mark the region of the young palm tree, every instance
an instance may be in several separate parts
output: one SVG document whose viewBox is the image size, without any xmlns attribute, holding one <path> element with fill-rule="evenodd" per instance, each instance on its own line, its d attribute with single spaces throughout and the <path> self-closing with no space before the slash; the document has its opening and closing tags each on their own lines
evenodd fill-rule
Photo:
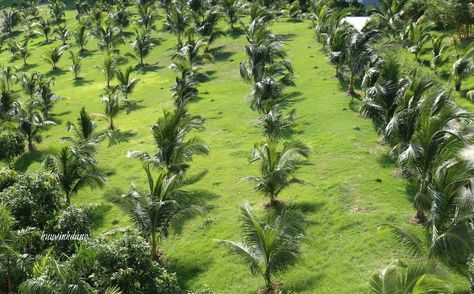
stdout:
<svg viewBox="0 0 474 294">
<path fill-rule="evenodd" d="M 18 10 L 14 8 L 12 9 L 4 9 L 2 10 L 3 14 L 3 23 L 8 35 L 11 35 L 15 26 L 17 26 L 21 21 L 21 16 Z"/>
<path fill-rule="evenodd" d="M 404 41 L 408 47 L 409 52 L 414 54 L 417 61 L 420 61 L 419 56 L 422 52 L 424 46 L 431 38 L 430 30 L 432 29 L 432 25 L 430 23 L 420 20 L 417 22 L 412 22 L 407 26 L 405 35 L 408 37 Z"/>
<path fill-rule="evenodd" d="M 415 73 L 411 79 L 406 79 L 406 80 L 403 86 L 399 91 L 398 97 L 397 109 L 391 120 L 386 127 L 384 131 L 385 139 L 393 146 L 392 153 L 397 160 L 403 152 L 407 149 L 412 137 L 416 130 L 417 126 L 417 122 L 423 103 L 426 99 L 425 94 L 434 84 L 426 78 L 417 78 Z"/>
<path fill-rule="evenodd" d="M 50 48 L 45 51 L 45 55 L 43 57 L 43 61 L 51 65 L 52 66 L 52 70 L 56 70 L 58 69 L 57 64 L 66 50 L 68 49 L 68 48 L 67 44 L 66 46 L 62 46 Z"/>
<path fill-rule="evenodd" d="M 74 33 L 75 44 L 80 48 L 79 52 L 82 53 L 86 51 L 85 47 L 90 39 L 90 34 L 88 33 L 86 25 L 80 23 L 77 29 Z"/>
<path fill-rule="evenodd" d="M 348 40 L 345 64 L 346 64 L 346 70 L 349 74 L 349 78 L 348 93 L 353 97 L 358 95 L 355 91 L 355 83 L 357 75 L 362 72 L 364 68 L 370 60 L 370 58 L 376 56 L 376 54 L 372 46 L 382 35 L 380 31 L 371 29 L 369 28 L 361 32 L 353 30 Z"/>
<path fill-rule="evenodd" d="M 195 18 L 196 31 L 201 37 L 206 39 L 206 43 L 208 46 L 216 41 L 221 36 L 225 35 L 225 32 L 219 29 L 219 21 L 221 17 L 221 14 L 218 6 L 206 10 L 200 17 L 196 15 Z"/>
<path fill-rule="evenodd" d="M 66 204 L 69 206 L 71 202 L 71 197 L 76 194 L 82 188 L 88 186 L 90 187 L 101 186 L 105 183 L 105 175 L 96 167 L 96 160 L 87 153 L 76 152 L 80 149 L 72 149 L 68 147 L 63 147 L 58 157 L 51 155 L 47 156 L 43 163 L 45 168 L 55 174 L 63 190 Z"/>
<path fill-rule="evenodd" d="M 81 68 L 82 58 L 80 55 L 80 51 L 77 53 L 72 52 L 74 51 L 70 51 L 70 59 L 72 64 L 70 68 L 70 69 L 73 73 L 74 77 L 74 80 L 79 80 L 80 78 L 79 76 Z"/>
<path fill-rule="evenodd" d="M 72 143 L 72 148 L 80 150 L 79 152 L 84 154 L 88 154 L 89 157 L 93 157 L 96 153 L 98 144 L 102 141 L 104 133 L 102 132 L 96 132 L 96 126 L 95 122 L 91 118 L 91 117 L 86 111 L 84 107 L 81 109 L 79 118 L 77 120 L 77 124 L 71 123 L 73 122 L 68 122 L 67 127 L 67 131 L 69 132 L 73 131 L 74 134 L 73 137 L 64 137 L 60 139 L 63 141 Z"/>
<path fill-rule="evenodd" d="M 114 91 L 113 90 L 110 94 L 104 95 L 102 97 L 102 102 L 104 105 L 104 114 L 94 114 L 95 116 L 108 122 L 108 129 L 113 132 L 116 128 L 116 127 L 114 123 L 114 119 L 119 113 L 121 109 L 120 100 L 119 94 Z"/>
<path fill-rule="evenodd" d="M 335 77 L 338 78 L 340 77 L 340 68 L 344 65 L 346 50 L 347 43 L 351 32 L 349 26 L 341 26 L 333 32 L 334 33 L 329 36 L 327 40 L 327 48 L 329 52 L 329 59 L 331 63 L 335 65 L 336 69 Z"/>
<path fill-rule="evenodd" d="M 445 35 L 437 37 L 433 37 L 431 38 L 432 44 L 432 56 L 430 64 L 432 69 L 437 73 L 438 73 L 439 68 L 447 61 L 448 57 L 444 56 L 445 46 L 443 43 L 446 37 Z"/>
<path fill-rule="evenodd" d="M 135 54 L 131 54 L 132 57 L 136 59 L 139 62 L 139 66 L 144 66 L 144 58 L 146 58 L 154 47 L 154 45 L 151 41 L 151 35 L 145 31 L 136 29 L 135 32 L 135 38 L 133 42 L 131 44 Z"/>
<path fill-rule="evenodd" d="M 29 40 L 27 38 L 23 43 L 19 43 L 13 40 L 12 40 L 8 43 L 10 47 L 10 51 L 13 52 L 15 57 L 20 59 L 23 60 L 23 65 L 26 66 L 28 65 L 27 60 L 30 55 L 31 55 L 31 51 L 32 51 L 28 44 Z"/>
<path fill-rule="evenodd" d="M 300 157 L 307 158 L 309 155 L 310 149 L 301 142 L 297 141 L 284 143 L 281 151 L 277 151 L 277 143 L 273 142 L 255 145 L 250 159 L 250 163 L 260 161 L 260 176 L 244 178 L 243 180 L 257 183 L 255 189 L 263 193 L 265 197 L 268 197 L 270 201 L 267 205 L 269 207 L 277 207 L 280 203 L 277 199 L 278 195 L 286 188 L 292 184 L 298 183 L 303 184 L 302 180 L 292 176 L 299 164 Z"/>
<path fill-rule="evenodd" d="M 190 116 L 185 109 L 177 109 L 172 112 L 163 111 L 164 116 L 159 119 L 156 124 L 152 126 L 152 131 L 158 151 L 153 155 L 141 151 L 129 152 L 127 156 L 149 162 L 161 168 L 165 168 L 168 174 L 184 174 L 190 166 L 189 163 L 192 159 L 194 155 L 207 155 L 209 151 L 208 147 L 195 137 L 188 139 L 186 138 L 190 131 L 201 128 L 204 120 L 198 116 Z"/>
<path fill-rule="evenodd" d="M 1 119 L 6 121 L 11 119 L 13 114 L 14 114 L 15 106 L 17 103 L 17 95 L 12 91 L 8 85 L 6 80 L 1 78 L 0 83 L 0 117 Z"/>
<path fill-rule="evenodd" d="M 171 88 L 172 95 L 174 99 L 175 106 L 179 109 L 183 108 L 198 95 L 197 83 L 192 76 L 185 76 L 184 78 L 176 77 L 176 82 Z"/>
<path fill-rule="evenodd" d="M 224 240 L 218 242 L 233 254 L 237 256 L 243 264 L 249 267 L 252 275 L 262 277 L 265 282 L 265 288 L 260 291 L 260 293 L 275 294 L 282 285 L 274 282 L 274 277 L 284 272 L 288 271 L 291 267 L 295 266 L 301 253 L 301 244 L 305 238 L 304 229 L 304 221 L 301 215 L 290 209 L 285 209 L 279 214 L 271 214 L 265 219 L 261 220 L 256 218 L 250 205 L 248 203 L 240 207 L 241 212 L 240 221 L 243 240 L 239 242 Z"/>
<path fill-rule="evenodd" d="M 63 17 L 65 16 L 65 12 L 64 11 L 66 7 L 66 4 L 61 0 L 51 0 L 49 1 L 48 10 L 48 14 L 55 20 L 56 24 L 63 22 Z"/>
<path fill-rule="evenodd" d="M 112 25 L 108 20 L 104 22 L 99 24 L 95 31 L 95 35 L 99 42 L 99 49 L 104 50 L 109 54 L 119 45 L 124 43 L 124 39 L 118 27 Z"/>
<path fill-rule="evenodd" d="M 384 133 L 385 129 L 393 117 L 397 108 L 399 100 L 399 92 L 406 81 L 401 79 L 402 69 L 397 56 L 393 55 L 389 55 L 374 67 L 368 70 L 363 80 L 363 84 L 366 89 L 366 96 L 363 100 L 360 112 L 367 117 L 370 117 L 375 123 L 379 132 Z"/>
<path fill-rule="evenodd" d="M 182 36 L 190 24 L 190 19 L 188 15 L 179 7 L 173 4 L 168 10 L 166 17 L 165 29 L 173 33 L 177 36 L 178 47 L 181 47 L 182 43 Z"/>
<path fill-rule="evenodd" d="M 25 72 L 19 75 L 19 82 L 23 90 L 29 97 L 32 100 L 37 91 L 39 82 L 42 77 L 40 73 L 39 72 L 27 73 L 29 72 Z"/>
<path fill-rule="evenodd" d="M 415 177 L 418 183 L 418 191 L 414 199 L 414 205 L 417 210 L 417 220 L 422 223 L 426 221 L 426 217 L 425 212 L 432 208 L 432 199 L 430 193 L 430 187 L 436 164 L 444 156 L 456 154 L 465 144 L 462 131 L 453 128 L 452 123 L 469 119 L 470 115 L 466 111 L 458 109 L 454 104 L 451 97 L 442 91 L 441 93 L 433 97 L 429 97 L 422 107 L 417 124 L 417 130 L 413 135 L 407 148 L 400 156 L 400 161 L 401 165 L 406 167 L 411 174 Z"/>
<path fill-rule="evenodd" d="M 271 109 L 268 113 L 264 114 L 261 118 L 261 122 L 263 127 L 263 132 L 266 137 L 269 141 L 276 141 L 281 138 L 285 131 L 290 130 L 295 123 L 295 109 L 291 110 L 287 115 L 284 115 L 282 111 L 278 105 Z"/>
<path fill-rule="evenodd" d="M 33 27 L 37 28 L 38 30 L 37 32 L 45 37 L 45 43 L 48 44 L 49 42 L 49 35 L 50 35 L 52 31 L 51 24 L 44 20 L 40 20 L 40 21 L 33 24 Z"/>
<path fill-rule="evenodd" d="M 41 76 L 38 80 L 37 89 L 35 100 L 37 106 L 42 112 L 44 118 L 47 119 L 50 117 L 51 111 L 55 102 L 61 98 L 52 92 L 52 87 L 55 82 L 54 78 L 49 79 Z"/>
<path fill-rule="evenodd" d="M 453 65 L 453 69 L 452 74 L 455 81 L 455 89 L 456 91 L 460 91 L 462 87 L 462 82 L 464 78 L 470 75 L 471 75 L 474 70 L 474 66 L 472 64 L 472 58 L 470 57 L 462 57 L 455 61 Z"/>
<path fill-rule="evenodd" d="M 474 168 L 471 162 L 465 159 L 451 158 L 446 160 L 440 159 L 436 169 L 432 171 L 429 187 L 428 197 L 431 202 L 430 218 L 426 225 L 427 234 L 428 248 L 425 248 L 424 243 L 417 236 L 406 229 L 391 225 L 383 225 L 380 229 L 390 231 L 398 239 L 404 243 L 413 255 L 418 256 L 424 256 L 434 260 L 438 260 L 447 263 L 454 262 L 461 263 L 465 262 L 474 249 L 474 230 L 470 224 L 474 216 L 474 203 L 473 192 L 470 187 L 471 181 L 474 176 Z"/>
<path fill-rule="evenodd" d="M 240 0 L 221 0 L 220 3 L 221 8 L 226 18 L 226 20 L 230 26 L 230 28 L 233 32 L 235 24 L 239 22 L 240 14 L 243 10 L 243 6 Z"/>
<path fill-rule="evenodd" d="M 110 83 L 113 78 L 115 75 L 115 64 L 114 60 L 110 55 L 106 55 L 106 56 L 102 65 L 98 65 L 97 68 L 102 72 L 107 83 L 106 82 L 106 87 L 110 89 Z"/>
<path fill-rule="evenodd" d="M 46 120 L 41 111 L 37 107 L 34 101 L 30 101 L 22 108 L 17 109 L 17 113 L 16 116 L 19 122 L 19 131 L 26 137 L 28 144 L 28 149 L 30 153 L 35 150 L 34 142 L 39 143 L 42 141 L 41 133 L 47 126 L 55 124 L 54 122 Z"/>
<path fill-rule="evenodd" d="M 68 28 L 64 25 L 65 26 L 58 26 L 54 31 L 58 37 L 62 42 L 63 47 L 64 46 L 67 45 L 67 42 L 71 34 L 67 29 Z"/>
<path fill-rule="evenodd" d="M 156 28 L 154 24 L 157 18 L 156 11 L 156 6 L 154 1 L 149 1 L 149 3 L 138 3 L 138 6 L 137 4 L 139 19 L 138 18 L 137 23 L 142 29 L 143 27 L 144 32 L 149 33 L 152 29 Z"/>
<path fill-rule="evenodd" d="M 377 16 L 381 19 L 381 23 L 383 23 L 387 30 L 391 35 L 396 36 L 402 29 L 405 23 L 403 18 L 405 15 L 405 10 L 406 6 L 409 1 L 407 0 L 380 0 L 379 3 L 380 5 L 377 7 L 376 12 Z"/>
<path fill-rule="evenodd" d="M 131 65 L 124 70 L 119 69 L 116 73 L 117 79 L 119 82 L 119 86 L 118 86 L 120 91 L 124 96 L 127 101 L 130 93 L 131 94 L 135 87 L 138 81 L 137 77 L 135 76 L 132 77 L 133 69 Z"/>
<path fill-rule="evenodd" d="M 180 61 L 187 61 L 190 65 L 195 66 L 201 63 L 205 60 L 209 61 L 214 59 L 210 53 L 203 52 L 207 45 L 206 41 L 202 39 L 195 40 L 191 34 L 188 38 L 187 42 L 183 45 L 173 54 L 172 59 Z"/>
<path fill-rule="evenodd" d="M 150 245 L 152 258 L 156 261 L 162 261 L 163 255 L 159 249 L 159 245 L 162 239 L 167 237 L 169 232 L 169 228 L 172 222 L 189 210 L 189 206 L 184 201 L 188 193 L 182 189 L 183 183 L 180 176 L 176 175 L 169 176 L 165 173 L 161 171 L 155 179 L 152 173 L 150 164 L 145 164 L 144 167 L 148 182 L 148 190 L 144 191 L 133 185 L 127 194 L 122 196 L 124 200 L 120 204 L 135 223 L 142 236 L 147 239 Z"/>
<path fill-rule="evenodd" d="M 372 274 L 370 281 L 370 293 L 373 294 L 396 293 L 450 293 L 448 283 L 445 281 L 443 276 L 438 273 L 435 268 L 425 263 L 418 262 L 418 263 L 401 264 L 393 263 L 387 267 Z"/>
</svg>

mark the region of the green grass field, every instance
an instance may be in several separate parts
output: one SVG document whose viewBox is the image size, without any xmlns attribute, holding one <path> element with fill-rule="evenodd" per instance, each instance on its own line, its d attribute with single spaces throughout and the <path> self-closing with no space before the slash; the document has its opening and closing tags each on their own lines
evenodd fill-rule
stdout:
<svg viewBox="0 0 474 294">
<path fill-rule="evenodd" d="M 283 192 L 280 199 L 303 211 L 308 224 L 307 232 L 310 238 L 304 246 L 304 254 L 298 266 L 281 277 L 286 288 L 297 293 L 367 293 L 370 273 L 390 263 L 394 259 L 408 256 L 403 247 L 389 235 L 377 232 L 377 225 L 387 222 L 409 227 L 421 234 L 422 230 L 409 222 L 414 213 L 406 180 L 395 174 L 396 165 L 390 160 L 388 147 L 383 145 L 375 132 L 371 122 L 358 114 L 358 103 L 351 100 L 338 80 L 332 79 L 335 70 L 327 61 L 320 44 L 316 43 L 309 22 L 294 22 L 282 20 L 272 27 L 276 33 L 285 35 L 289 57 L 293 62 L 298 78 L 296 87 L 288 90 L 294 99 L 292 106 L 297 109 L 297 125 L 292 137 L 307 144 L 312 150 L 309 162 L 298 171 L 298 176 L 306 181 L 307 185 L 293 187 Z M 238 264 L 236 259 L 217 246 L 216 239 L 239 239 L 238 206 L 248 200 L 258 212 L 263 212 L 264 199 L 254 191 L 251 184 L 239 181 L 243 177 L 257 174 L 257 167 L 247 163 L 253 144 L 262 140 L 260 128 L 255 125 L 257 114 L 251 110 L 247 98 L 251 88 L 240 79 L 239 62 L 244 59 L 245 36 L 229 35 L 212 44 L 217 56 L 215 62 L 206 64 L 202 70 L 210 74 L 211 80 L 200 85 L 200 99 L 190 105 L 190 112 L 206 117 L 205 130 L 195 133 L 211 147 L 211 154 L 206 157 L 195 157 L 190 175 L 206 173 L 202 180 L 192 186 L 206 210 L 206 214 L 188 220 L 182 229 L 165 241 L 162 248 L 166 254 L 168 262 L 177 273 L 183 286 L 196 290 L 208 287 L 218 293 L 253 293 L 262 285 L 262 281 L 253 277 L 245 266 Z M 168 68 L 176 40 L 173 35 L 160 31 L 153 34 L 157 46 L 146 60 L 150 65 L 140 74 L 138 86 L 130 97 L 138 101 L 136 109 L 127 114 L 124 110 L 115 121 L 122 134 L 122 142 L 111 146 L 104 142 L 98 154 L 99 165 L 110 174 L 106 187 L 100 190 L 82 190 L 73 200 L 73 204 L 92 203 L 105 203 L 110 205 L 96 234 L 131 225 L 122 211 L 107 200 L 110 196 L 127 190 L 132 182 L 143 185 L 145 181 L 140 162 L 125 157 L 128 150 L 154 151 L 150 127 L 162 113 L 162 109 L 171 109 L 172 101 L 169 89 L 176 75 Z M 20 71 L 38 71 L 56 77 L 55 92 L 64 98 L 55 105 L 54 112 L 57 124 L 44 133 L 44 140 L 33 154 L 26 154 L 15 162 L 14 167 L 22 171 L 38 169 L 45 154 L 57 152 L 62 146 L 60 138 L 66 136 L 66 122 L 76 120 L 82 105 L 91 113 L 102 112 L 100 97 L 106 81 L 95 66 L 102 63 L 105 54 L 98 50 L 95 41 L 89 43 L 90 54 L 83 60 L 82 81 L 75 82 L 69 68 L 69 54 L 65 54 L 59 63 L 60 71 L 50 72 L 50 67 L 40 60 L 45 48 L 42 44 L 43 37 L 33 40 L 34 49 L 27 68 L 22 68 L 20 60 L 11 61 L 9 52 L 4 51 L 0 56 L 0 65 L 18 65 Z M 67 11 L 68 28 L 74 27 L 73 12 Z M 129 43 L 120 47 L 120 56 L 131 49 Z M 105 123 L 99 122 L 100 129 L 106 128 Z"/>
</svg>

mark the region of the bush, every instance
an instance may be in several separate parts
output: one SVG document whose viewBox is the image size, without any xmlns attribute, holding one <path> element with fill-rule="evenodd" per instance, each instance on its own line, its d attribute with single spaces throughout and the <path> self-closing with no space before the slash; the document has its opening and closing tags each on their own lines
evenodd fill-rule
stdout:
<svg viewBox="0 0 474 294">
<path fill-rule="evenodd" d="M 18 180 L 18 176 L 16 172 L 12 170 L 8 169 L 0 169 L 0 192 L 16 183 Z"/>
<path fill-rule="evenodd" d="M 92 215 L 91 214 L 92 210 L 90 210 L 88 205 L 87 209 L 72 207 L 74 206 L 70 206 L 65 209 L 61 211 L 56 220 L 54 226 L 52 230 L 54 234 L 72 234 L 84 236 L 89 236 L 91 232 Z M 70 255 L 75 252 L 75 248 L 80 244 L 81 240 L 58 240 L 52 242 L 55 250 L 57 254 L 61 255 L 62 254 Z"/>
<path fill-rule="evenodd" d="M 57 213 L 62 206 L 60 201 L 61 191 L 56 178 L 49 173 L 43 172 L 37 172 L 31 175 L 19 175 L 16 183 L 4 189 L 0 194 L 0 203 L 7 207 L 16 221 L 14 228 L 16 229 L 30 227 L 35 227 L 41 230 L 45 228 L 47 224 L 53 221 Z"/>
<path fill-rule="evenodd" d="M 96 240 L 90 245 L 95 252 L 95 262 L 92 277 L 94 284 L 100 289 L 104 289 L 108 286 L 118 286 L 123 293 L 157 293 L 172 294 L 181 293 L 175 274 L 170 273 L 164 268 L 152 260 L 149 245 L 144 239 L 135 233 L 128 231 L 121 237 L 112 241 L 103 239 L 103 238 Z"/>
<path fill-rule="evenodd" d="M 4 161 L 10 166 L 11 161 L 16 157 L 24 153 L 25 149 L 25 138 L 22 134 L 18 132 L 8 131 L 2 131 L 0 134 L 0 160 Z"/>
</svg>

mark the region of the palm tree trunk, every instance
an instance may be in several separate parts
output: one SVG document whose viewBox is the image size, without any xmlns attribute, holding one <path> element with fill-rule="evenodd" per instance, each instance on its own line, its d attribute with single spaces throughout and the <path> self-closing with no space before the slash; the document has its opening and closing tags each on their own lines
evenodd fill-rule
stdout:
<svg viewBox="0 0 474 294">
<path fill-rule="evenodd" d="M 66 204 L 69 208 L 71 200 L 71 196 L 69 192 L 66 192 L 65 195 L 66 197 L 65 198 Z"/>
<path fill-rule="evenodd" d="M 426 222 L 426 216 L 423 210 L 421 209 L 417 209 L 416 218 L 420 224 L 422 224 Z"/>
<path fill-rule="evenodd" d="M 351 96 L 354 96 L 356 94 L 355 91 L 354 78 L 354 74 L 355 73 L 351 72 L 350 79 L 349 83 L 348 92 Z"/>
<path fill-rule="evenodd" d="M 13 284 L 12 277 L 10 273 L 8 273 L 7 284 L 8 293 L 12 292 L 13 288 Z"/>
<path fill-rule="evenodd" d="M 29 136 L 28 137 L 28 148 L 29 152 L 31 152 L 35 150 L 35 147 L 33 143 L 33 139 L 31 135 Z"/>
<path fill-rule="evenodd" d="M 459 78 L 457 78 L 455 82 L 455 90 L 459 92 L 461 90 L 462 84 L 462 80 Z"/>
</svg>

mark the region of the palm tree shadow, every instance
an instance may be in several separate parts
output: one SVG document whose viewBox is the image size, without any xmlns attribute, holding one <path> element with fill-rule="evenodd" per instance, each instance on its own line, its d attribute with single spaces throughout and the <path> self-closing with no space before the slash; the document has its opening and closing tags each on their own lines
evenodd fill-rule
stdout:
<svg viewBox="0 0 474 294">
<path fill-rule="evenodd" d="M 281 39 L 279 40 L 285 41 L 289 41 L 293 39 L 296 35 L 297 34 L 290 33 L 288 34 L 281 34 L 277 36 Z"/>
<path fill-rule="evenodd" d="M 48 152 L 36 150 L 34 150 L 34 151 L 26 153 L 17 158 L 13 165 L 13 168 L 18 171 L 22 172 L 26 172 L 30 165 L 34 163 L 41 163 L 44 157 Z"/>
<path fill-rule="evenodd" d="M 124 107 L 125 110 L 127 115 L 134 111 L 139 110 L 144 108 L 146 107 L 138 103 L 144 101 L 143 99 L 141 100 L 136 100 L 132 103 L 127 103 Z"/>
<path fill-rule="evenodd" d="M 131 131 L 127 131 L 115 130 L 109 134 L 109 147 L 116 145 L 118 145 L 122 143 L 127 142 L 137 134 L 138 133 Z"/>
<path fill-rule="evenodd" d="M 351 99 L 348 104 L 349 108 L 354 112 L 359 112 L 360 108 L 360 104 L 359 104 L 358 100 Z"/>
<path fill-rule="evenodd" d="M 183 262 L 182 260 L 178 260 L 173 258 L 167 259 L 165 267 L 171 271 L 169 272 L 176 272 L 180 278 L 178 282 L 182 288 L 188 288 L 187 282 L 197 276 L 201 273 L 205 272 L 213 262 L 213 260 L 209 258 L 205 258 L 204 256 L 200 256 L 200 258 L 191 262 Z"/>
<path fill-rule="evenodd" d="M 189 191 L 188 196 L 185 200 L 186 204 L 189 209 L 181 216 L 177 220 L 173 222 L 172 227 L 174 233 L 178 235 L 182 233 L 184 225 L 189 221 L 199 215 L 203 215 L 208 212 L 212 210 L 214 207 L 210 205 L 207 205 L 208 202 L 215 199 L 219 197 L 219 195 L 204 189 L 197 189 L 195 190 Z M 197 177 L 204 176 L 202 173 L 197 175 Z"/>
<path fill-rule="evenodd" d="M 387 168 L 388 167 L 396 168 L 396 163 L 390 155 L 386 153 L 383 154 L 377 158 L 377 161 L 381 167 Z"/>
<path fill-rule="evenodd" d="M 20 68 L 23 70 L 27 71 L 32 69 L 33 68 L 39 67 L 38 66 L 38 64 L 32 64 L 28 63 L 27 65 L 24 65 Z"/>
<path fill-rule="evenodd" d="M 157 72 L 159 70 L 164 68 L 163 66 L 159 66 L 158 63 L 154 63 L 156 64 L 146 64 L 143 66 L 139 66 L 138 69 L 144 74 L 148 73 L 149 72 Z"/>
<path fill-rule="evenodd" d="M 290 208 L 295 209 L 299 211 L 303 214 L 313 214 L 317 213 L 324 207 L 324 203 L 322 202 L 316 202 L 318 203 L 310 202 L 299 202 L 297 203 L 290 203 L 287 208 Z"/>
<path fill-rule="evenodd" d="M 415 180 L 411 179 L 411 180 L 409 179 L 406 184 L 406 188 L 405 189 L 408 200 L 413 201 L 418 190 L 418 186 Z"/>
<path fill-rule="evenodd" d="M 53 69 L 49 71 L 49 72 L 45 74 L 47 77 L 51 77 L 55 76 L 54 77 L 66 74 L 68 71 L 69 70 L 65 70 L 60 68 L 55 68 L 57 69 Z"/>
<path fill-rule="evenodd" d="M 310 276 L 306 276 L 302 277 L 293 283 L 292 284 L 296 286 L 289 286 L 288 289 L 289 290 L 293 293 L 298 293 L 305 292 L 311 289 L 315 289 L 314 288 L 315 285 L 320 284 L 324 277 L 324 273 L 318 273 L 316 274 L 312 273 L 314 274 Z"/>
<path fill-rule="evenodd" d="M 74 86 L 80 86 L 89 85 L 93 83 L 93 81 L 92 80 L 88 80 L 83 78 L 76 78 L 78 79 L 74 79 L 73 82 Z"/>
<path fill-rule="evenodd" d="M 229 35 L 234 39 L 236 39 L 243 35 L 244 35 L 245 31 L 242 28 L 238 27 L 234 27 L 233 30 L 229 30 L 228 36 Z"/>
<path fill-rule="evenodd" d="M 234 52 L 228 51 L 224 51 L 225 46 L 218 46 L 220 47 L 216 47 L 209 50 L 212 55 L 216 61 L 225 61 L 235 54 Z"/>
</svg>

